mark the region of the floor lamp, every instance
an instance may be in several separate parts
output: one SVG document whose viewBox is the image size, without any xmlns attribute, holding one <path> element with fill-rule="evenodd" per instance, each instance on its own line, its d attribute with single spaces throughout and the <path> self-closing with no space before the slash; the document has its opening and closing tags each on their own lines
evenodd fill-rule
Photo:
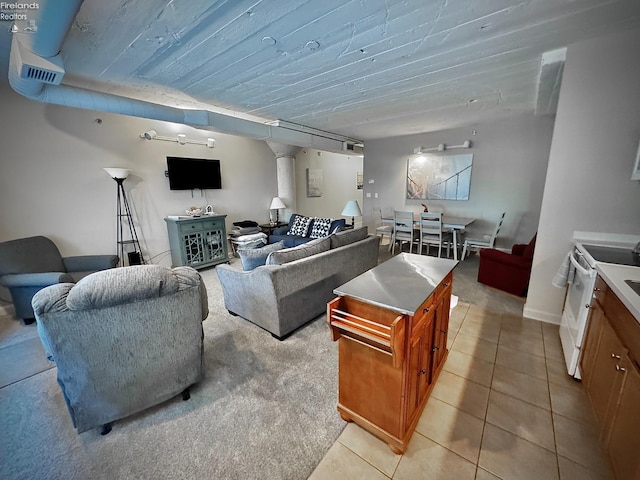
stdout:
<svg viewBox="0 0 640 480">
<path fill-rule="evenodd" d="M 142 254 L 138 238 L 133 221 L 131 211 L 123 185 L 124 180 L 128 177 L 131 169 L 115 168 L 108 167 L 103 169 L 117 182 L 117 231 L 116 252 L 120 259 L 120 265 L 125 267 L 125 245 L 132 245 L 134 250 L 127 253 L 129 265 L 140 265 L 145 263 Z M 128 224 L 130 238 L 125 240 L 123 234 L 123 220 L 125 217 Z"/>
</svg>

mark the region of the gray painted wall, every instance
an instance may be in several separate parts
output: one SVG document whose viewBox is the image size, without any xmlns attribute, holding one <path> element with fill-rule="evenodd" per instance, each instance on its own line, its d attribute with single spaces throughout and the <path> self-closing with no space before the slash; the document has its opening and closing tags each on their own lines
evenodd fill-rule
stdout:
<svg viewBox="0 0 640 480">
<path fill-rule="evenodd" d="M 268 207 L 277 190 L 275 157 L 265 142 L 211 132 L 205 132 L 179 125 L 131 117 L 43 104 L 24 99 L 4 84 L 0 86 L 0 98 L 2 102 L 3 127 L 0 131 L 0 143 L 4 146 L 0 166 L 0 241 L 41 234 L 51 237 L 65 255 L 115 252 L 116 183 L 103 171 L 103 167 L 125 167 L 134 170 L 124 185 L 139 222 L 137 226 L 145 256 L 160 264 L 170 265 L 168 241 L 164 217 L 182 213 L 190 206 L 212 204 L 217 212 L 228 214 L 227 225 L 245 218 L 268 222 Z M 167 155 L 221 159 L 223 190 L 206 190 L 206 197 L 197 191 L 171 191 L 164 175 Z M 191 139 L 205 139 L 210 136 L 216 138 L 216 148 L 140 139 L 139 134 L 153 127 L 159 135 L 174 136 L 181 132 Z"/>
<path fill-rule="evenodd" d="M 472 140 L 472 149 L 447 150 L 444 154 L 474 153 L 469 201 L 426 201 L 431 210 L 440 209 L 447 214 L 471 217 L 478 219 L 469 228 L 469 234 L 491 230 L 502 211 L 507 211 L 503 229 L 497 243 L 499 247 L 510 248 L 513 243 L 525 243 L 529 241 L 537 229 L 553 126 L 553 118 L 527 115 L 496 123 L 478 124 L 472 127 L 421 134 L 367 141 L 365 146 L 364 179 L 364 201 L 366 221 L 370 225 L 374 225 L 373 208 L 421 211 L 421 200 L 406 199 L 406 180 L 407 160 L 417 146 L 434 147 L 441 143 L 460 146 L 465 140 Z"/>
<path fill-rule="evenodd" d="M 363 172 L 363 157 L 351 156 L 311 149 L 300 149 L 296 155 L 296 196 L 298 213 L 311 216 L 341 218 L 345 218 L 349 224 L 352 218 L 342 217 L 341 213 L 348 200 L 357 200 L 362 210 L 363 205 L 362 198 L 363 189 L 357 190 L 356 179 L 357 172 Z M 322 197 L 307 197 L 306 178 L 306 168 L 321 169 L 323 174 Z M 355 217 L 356 226 L 362 222 L 362 218 Z"/>
<path fill-rule="evenodd" d="M 564 290 L 553 287 L 551 281 L 569 249 L 574 231 L 586 231 L 640 234 L 640 182 L 629 180 L 640 138 L 640 56 L 637 49 L 640 44 L 640 29 L 623 34 L 573 45 L 568 48 L 541 211 L 539 233 L 525 314 L 530 317 L 559 323 L 564 297 Z"/>
</svg>

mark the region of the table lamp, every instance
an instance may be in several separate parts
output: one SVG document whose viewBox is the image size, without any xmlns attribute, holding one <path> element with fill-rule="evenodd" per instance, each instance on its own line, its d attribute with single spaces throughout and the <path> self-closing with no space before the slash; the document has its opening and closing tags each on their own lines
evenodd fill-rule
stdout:
<svg viewBox="0 0 640 480">
<path fill-rule="evenodd" d="M 271 210 L 275 210 L 275 222 L 271 219 L 271 223 L 275 225 L 275 224 L 279 223 L 279 209 L 284 208 L 286 208 L 286 206 L 283 202 L 279 197 L 274 197 L 271 202 L 270 209 Z M 270 211 L 270 218 L 272 218 L 271 213 Z"/>
<path fill-rule="evenodd" d="M 358 203 L 356 200 L 349 200 L 346 204 L 341 214 L 341 215 L 346 216 L 351 216 L 352 218 L 351 226 L 354 227 L 354 216 L 362 216 L 362 213 Z"/>
</svg>

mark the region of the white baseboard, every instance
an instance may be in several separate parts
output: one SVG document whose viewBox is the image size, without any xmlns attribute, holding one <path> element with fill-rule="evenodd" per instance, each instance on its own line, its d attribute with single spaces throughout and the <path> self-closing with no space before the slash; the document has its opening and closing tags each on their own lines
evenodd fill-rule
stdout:
<svg viewBox="0 0 640 480">
<path fill-rule="evenodd" d="M 561 320 L 561 314 L 549 313 L 549 312 L 532 309 L 525 306 L 523 309 L 523 315 L 524 317 L 548 323 L 559 325 Z"/>
</svg>

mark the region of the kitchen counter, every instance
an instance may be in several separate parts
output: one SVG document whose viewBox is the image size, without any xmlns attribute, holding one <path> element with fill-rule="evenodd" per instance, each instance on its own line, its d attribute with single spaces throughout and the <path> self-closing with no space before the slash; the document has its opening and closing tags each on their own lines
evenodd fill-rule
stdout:
<svg viewBox="0 0 640 480">
<path fill-rule="evenodd" d="M 624 280 L 640 281 L 640 267 L 625 266 L 621 265 L 599 263 L 595 266 L 597 271 L 607 284 L 620 300 L 627 308 L 640 324 L 640 297 Z"/>
<path fill-rule="evenodd" d="M 388 309 L 399 313 L 413 316 L 424 301 L 442 281 L 457 265 L 458 261 L 414 254 L 402 253 L 379 265 L 335 289 L 334 294 L 352 297 L 367 303 Z"/>
</svg>

